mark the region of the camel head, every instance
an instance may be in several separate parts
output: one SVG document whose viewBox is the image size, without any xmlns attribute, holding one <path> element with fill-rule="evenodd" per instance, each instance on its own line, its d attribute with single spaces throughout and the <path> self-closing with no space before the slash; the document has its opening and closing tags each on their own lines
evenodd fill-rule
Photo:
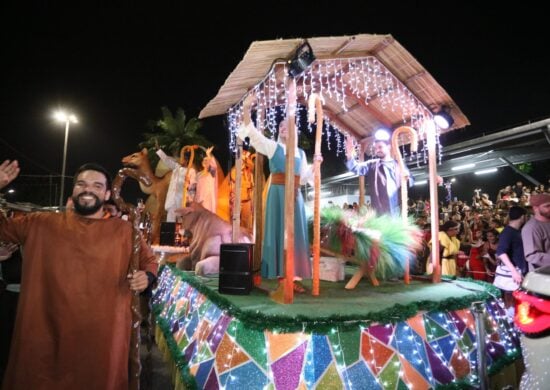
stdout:
<svg viewBox="0 0 550 390">
<path fill-rule="evenodd" d="M 123 166 L 128 167 L 134 168 L 143 171 L 148 165 L 150 169 L 150 166 L 147 147 L 142 149 L 142 150 L 129 155 L 122 158 Z"/>
<path fill-rule="evenodd" d="M 180 217 L 180 219 L 183 228 L 192 229 L 199 219 L 203 216 L 212 213 L 202 206 L 202 202 L 200 203 L 194 202 L 190 202 L 187 207 L 185 207 L 175 210 L 175 214 Z"/>
</svg>

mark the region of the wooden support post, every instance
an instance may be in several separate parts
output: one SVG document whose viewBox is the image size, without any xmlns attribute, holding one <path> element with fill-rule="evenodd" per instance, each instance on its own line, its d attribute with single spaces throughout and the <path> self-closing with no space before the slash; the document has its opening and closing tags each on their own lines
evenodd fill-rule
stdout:
<svg viewBox="0 0 550 390">
<path fill-rule="evenodd" d="M 265 156 L 257 152 L 254 161 L 254 180 L 253 203 L 253 235 L 255 244 L 253 254 L 253 270 L 261 270 L 262 254 L 263 247 L 262 246 L 264 221 L 264 215 L 263 211 L 265 206 L 263 197 L 263 193 L 266 181 L 263 171 Z M 263 118 L 264 112 L 261 110 L 257 110 L 257 128 L 263 135 Z M 261 271 L 259 271 L 253 275 L 254 286 L 259 286 L 261 283 Z"/>
<path fill-rule="evenodd" d="M 232 217 L 232 242 L 236 243 L 238 239 L 240 231 L 241 196 L 242 176 L 242 161 L 243 141 L 237 137 L 236 149 L 235 168 L 235 174 L 234 199 Z"/>
<path fill-rule="evenodd" d="M 364 175 L 360 175 L 358 181 L 359 179 L 359 207 L 361 207 L 365 205 L 365 177 Z M 358 158 L 359 162 L 363 162 L 365 153 L 362 143 L 359 143 L 359 153 Z"/>
<path fill-rule="evenodd" d="M 403 223 L 406 224 L 408 220 L 408 192 L 409 174 L 406 165 L 403 160 L 399 147 L 399 137 L 401 133 L 408 133 L 411 138 L 411 152 L 415 152 L 417 150 L 418 138 L 416 131 L 412 127 L 406 126 L 402 126 L 394 130 L 391 141 L 392 141 L 392 148 L 393 156 L 399 165 L 401 177 L 395 179 L 400 180 L 401 198 L 401 211 Z M 407 258 L 405 264 L 404 283 L 409 285 L 410 279 L 409 258 Z"/>
<path fill-rule="evenodd" d="M 436 166 L 437 160 L 436 154 L 435 133 L 436 130 L 434 121 L 430 121 L 426 123 L 426 132 L 428 152 L 429 178 L 430 202 L 432 249 L 431 247 L 431 262 L 433 270 L 432 278 L 432 282 L 437 283 L 441 282 L 441 268 L 439 256 L 440 249 L 440 245 L 438 237 L 439 233 L 439 215 L 438 208 L 437 177 L 437 170 Z"/>
<path fill-rule="evenodd" d="M 312 295 L 318 296 L 320 292 L 320 273 L 319 269 L 320 265 L 320 200 L 321 174 L 321 141 L 323 125 L 323 118 L 322 97 L 315 94 L 310 95 L 309 114 L 308 122 L 313 123 L 315 119 L 313 112 L 313 107 L 315 107 L 315 112 L 317 119 L 314 156 L 314 188 L 315 194 L 314 198 L 313 227 L 313 261 L 312 268 L 313 272 L 312 287 Z"/>
<path fill-rule="evenodd" d="M 296 196 L 294 188 L 294 164 L 296 139 L 295 122 L 296 98 L 296 85 L 294 79 L 288 78 L 286 88 L 288 93 L 287 100 L 287 113 L 288 133 L 286 145 L 285 174 L 285 190 L 284 221 L 285 225 L 284 234 L 285 272 L 283 299 L 283 304 L 293 304 L 294 290 L 294 213 Z M 273 295 L 273 299 L 277 301 L 277 295 Z"/>
</svg>

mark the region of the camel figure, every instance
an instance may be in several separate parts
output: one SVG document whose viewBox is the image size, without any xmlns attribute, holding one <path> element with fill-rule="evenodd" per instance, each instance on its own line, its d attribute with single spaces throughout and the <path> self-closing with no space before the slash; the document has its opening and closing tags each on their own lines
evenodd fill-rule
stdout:
<svg viewBox="0 0 550 390">
<path fill-rule="evenodd" d="M 156 176 L 151 166 L 148 156 L 148 152 L 147 148 L 143 148 L 142 150 L 127 156 L 123 157 L 122 162 L 124 166 L 134 168 L 150 179 L 152 185 L 146 186 L 140 182 L 140 189 L 149 196 L 146 203 L 146 210 L 150 212 L 152 223 L 152 244 L 158 244 L 160 240 L 160 229 L 161 223 L 164 219 L 165 210 L 164 209 L 167 192 L 171 177 L 171 171 L 166 172 L 162 177 Z"/>
<path fill-rule="evenodd" d="M 220 250 L 221 244 L 232 243 L 232 225 L 215 214 L 203 207 L 200 203 L 193 202 L 187 207 L 176 210 L 176 214 L 181 216 L 181 227 L 191 232 L 193 237 L 191 241 L 189 255 L 178 261 L 177 266 L 181 269 L 195 271 L 198 275 L 219 274 Z M 237 243 L 252 243 L 252 238 L 249 232 L 244 229 L 238 234 Z"/>
</svg>

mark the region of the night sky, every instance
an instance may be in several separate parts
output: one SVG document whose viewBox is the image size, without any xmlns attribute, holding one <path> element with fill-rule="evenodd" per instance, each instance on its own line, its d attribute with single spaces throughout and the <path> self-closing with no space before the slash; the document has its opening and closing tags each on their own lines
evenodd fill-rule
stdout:
<svg viewBox="0 0 550 390">
<path fill-rule="evenodd" d="M 256 2 L 254 7 L 241 7 L 229 2 L 222 6 L 204 2 L 200 5 L 186 4 L 138 8 L 130 5 L 101 7 L 88 5 L 69 8 L 52 7 L 41 1 L 36 5 L 1 5 L 2 53 L 0 159 L 19 159 L 24 175 L 59 175 L 62 165 L 64 126 L 51 120 L 51 113 L 60 106 L 74 111 L 81 121 L 70 129 L 66 174 L 71 175 L 80 164 L 95 160 L 114 173 L 121 167 L 120 158 L 137 150 L 148 121 L 160 119 L 162 105 L 174 111 L 181 106 L 189 118 L 195 117 L 216 93 L 253 41 L 285 38 L 350 35 L 363 33 L 390 34 L 408 50 L 445 89 L 469 119 L 472 126 L 454 132 L 443 140 L 443 144 L 550 117 L 549 35 L 545 12 L 516 3 L 511 9 L 495 8 L 485 11 L 460 3 L 441 3 L 436 7 L 421 6 L 419 2 L 408 2 L 406 6 L 390 3 L 385 7 L 362 2 L 360 9 L 347 2 Z M 214 151 L 221 161 L 227 161 L 227 135 L 221 116 L 204 120 L 203 133 L 220 146 Z"/>
</svg>

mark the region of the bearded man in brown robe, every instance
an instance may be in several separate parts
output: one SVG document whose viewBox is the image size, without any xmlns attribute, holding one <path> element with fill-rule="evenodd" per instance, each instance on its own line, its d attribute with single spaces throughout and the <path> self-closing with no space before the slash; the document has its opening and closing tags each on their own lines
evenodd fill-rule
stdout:
<svg viewBox="0 0 550 390">
<path fill-rule="evenodd" d="M 3 383 L 3 389 L 127 389 L 131 320 L 131 295 L 145 290 L 155 279 L 158 267 L 153 253 L 142 239 L 140 245 L 139 270 L 132 275 L 127 275 L 132 256 L 132 227 L 130 223 L 118 218 L 104 219 L 103 203 L 110 198 L 110 178 L 105 169 L 96 164 L 85 164 L 76 172 L 72 196 L 73 209 L 61 213 L 37 212 L 18 218 L 0 220 L 0 240 L 14 242 L 23 245 L 22 282 L 15 327 L 7 370 Z M 1 165 L 0 179 L 13 178 L 12 165 Z"/>
</svg>

